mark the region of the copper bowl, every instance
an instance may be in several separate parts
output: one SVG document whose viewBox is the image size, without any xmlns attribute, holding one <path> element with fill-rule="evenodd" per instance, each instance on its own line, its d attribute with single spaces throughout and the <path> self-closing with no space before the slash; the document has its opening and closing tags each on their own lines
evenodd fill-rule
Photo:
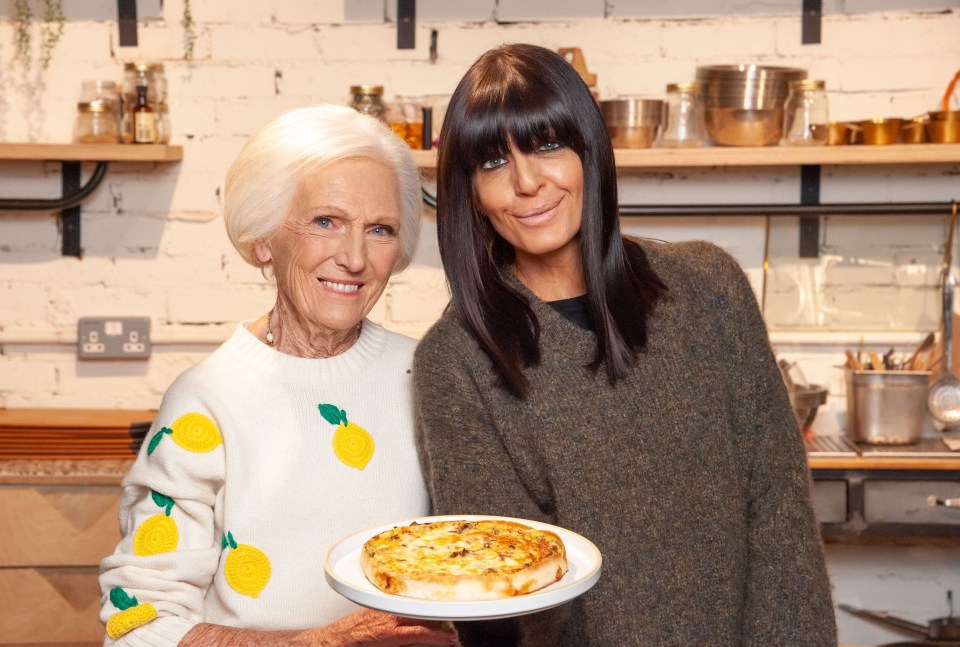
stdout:
<svg viewBox="0 0 960 647">
<path fill-rule="evenodd" d="M 905 121 L 903 118 L 876 118 L 868 120 L 860 121 L 858 124 L 862 131 L 862 143 L 866 145 L 885 145 L 898 143 L 900 140 L 900 134 Z"/>
</svg>

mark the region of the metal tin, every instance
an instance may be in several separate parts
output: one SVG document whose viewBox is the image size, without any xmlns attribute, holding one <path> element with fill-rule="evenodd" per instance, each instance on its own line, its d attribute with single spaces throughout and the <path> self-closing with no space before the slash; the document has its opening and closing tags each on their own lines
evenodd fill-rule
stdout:
<svg viewBox="0 0 960 647">
<path fill-rule="evenodd" d="M 921 439 L 927 415 L 927 397 L 931 371 L 878 371 L 845 369 L 847 397 L 847 432 L 852 441 L 870 444 L 895 445 L 916 443 Z"/>
</svg>

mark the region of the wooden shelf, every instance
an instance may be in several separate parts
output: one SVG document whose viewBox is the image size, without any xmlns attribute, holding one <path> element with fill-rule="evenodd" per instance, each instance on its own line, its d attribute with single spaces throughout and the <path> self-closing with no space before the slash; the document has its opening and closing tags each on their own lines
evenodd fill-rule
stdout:
<svg viewBox="0 0 960 647">
<path fill-rule="evenodd" d="M 784 146 L 620 149 L 615 150 L 617 165 L 620 169 L 699 167 L 795 166 L 802 165 L 864 165 L 960 163 L 960 144 L 899 144 L 895 145 L 876 145 L 793 147 Z M 414 151 L 414 158 L 423 169 L 436 169 L 436 150 L 424 151 Z"/>
<path fill-rule="evenodd" d="M 125 162 L 174 162 L 182 160 L 183 155 L 182 146 L 154 144 L 145 145 L 125 144 L 17 143 L 0 143 L 0 160 L 36 161 Z"/>
</svg>

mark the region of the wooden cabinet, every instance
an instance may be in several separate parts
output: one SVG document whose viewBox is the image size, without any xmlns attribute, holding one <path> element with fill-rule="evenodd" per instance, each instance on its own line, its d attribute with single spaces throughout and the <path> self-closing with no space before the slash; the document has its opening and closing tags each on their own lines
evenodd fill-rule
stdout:
<svg viewBox="0 0 960 647">
<path fill-rule="evenodd" d="M 99 619 L 100 599 L 98 581 L 99 561 L 113 551 L 119 540 L 118 518 L 119 484 L 92 485 L 79 483 L 60 483 L 46 484 L 40 483 L 19 484 L 7 482 L 0 485 L 0 645 L 87 645 L 101 645 L 105 628 Z"/>
</svg>

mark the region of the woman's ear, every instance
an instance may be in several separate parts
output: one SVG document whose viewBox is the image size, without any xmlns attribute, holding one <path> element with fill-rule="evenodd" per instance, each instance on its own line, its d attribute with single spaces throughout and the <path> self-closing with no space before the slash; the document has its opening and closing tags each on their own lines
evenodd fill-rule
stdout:
<svg viewBox="0 0 960 647">
<path fill-rule="evenodd" d="M 262 264 L 266 264 L 272 260 L 272 254 L 268 245 L 262 241 L 256 241 L 253 246 L 254 255 L 258 262 Z"/>
</svg>

